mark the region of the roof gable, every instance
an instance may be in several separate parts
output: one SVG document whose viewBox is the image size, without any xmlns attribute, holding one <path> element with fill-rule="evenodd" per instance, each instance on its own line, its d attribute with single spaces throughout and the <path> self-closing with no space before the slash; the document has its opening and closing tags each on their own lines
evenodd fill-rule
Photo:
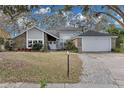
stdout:
<svg viewBox="0 0 124 93">
<path fill-rule="evenodd" d="M 18 35 L 12 38 L 15 38 L 19 36 L 28 31 L 35 28 L 36 29 L 40 31 L 44 32 L 58 39 L 60 38 L 54 35 L 55 34 L 50 33 L 47 31 L 36 26 L 34 26 L 24 31 Z"/>
</svg>

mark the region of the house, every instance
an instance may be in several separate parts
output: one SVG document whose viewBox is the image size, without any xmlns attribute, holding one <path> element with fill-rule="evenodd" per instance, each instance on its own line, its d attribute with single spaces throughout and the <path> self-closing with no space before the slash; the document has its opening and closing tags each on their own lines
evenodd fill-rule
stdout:
<svg viewBox="0 0 124 93">
<path fill-rule="evenodd" d="M 53 50 L 57 50 L 65 48 L 64 47 L 64 42 L 65 44 L 66 40 L 70 40 L 74 37 L 80 34 L 81 32 L 82 31 L 77 31 L 75 32 L 76 29 L 70 30 L 72 29 L 61 30 L 63 29 L 49 30 L 45 30 L 35 26 L 30 28 L 29 29 L 24 31 L 18 35 L 14 37 L 13 38 L 13 39 L 15 43 L 15 48 L 26 48 L 31 49 L 33 45 L 34 44 L 38 42 L 43 44 L 44 45 L 46 41 L 48 44 L 50 49 Z"/>
<path fill-rule="evenodd" d="M 74 28 L 67 28 L 69 27 L 55 29 L 51 30 L 44 30 L 38 27 L 35 26 L 29 29 L 24 31 L 12 39 L 14 40 L 16 44 L 15 43 L 15 48 L 26 48 L 31 49 L 33 45 L 34 44 L 38 42 L 38 43 L 42 43 L 44 45 L 46 42 L 51 50 L 55 50 L 64 49 L 65 42 L 68 40 L 72 40 L 77 48 L 78 48 L 80 52 L 92 52 L 107 51 L 111 51 L 112 48 L 115 47 L 115 43 L 116 37 L 114 37 L 106 33 L 101 32 L 93 31 L 82 32 L 82 29 Z"/>
<path fill-rule="evenodd" d="M 116 47 L 116 40 L 117 36 L 111 36 L 110 34 L 96 31 L 86 31 L 88 32 L 84 32 L 79 35 L 73 39 L 73 41 L 75 45 L 78 49 L 80 52 L 107 52 L 111 51 L 111 49 Z"/>
<path fill-rule="evenodd" d="M 54 33 L 54 32 L 58 34 L 59 40 L 59 45 L 61 45 L 57 48 L 61 49 L 64 49 L 65 47 L 65 45 L 66 41 L 70 40 L 75 37 L 81 34 L 82 33 L 82 29 L 81 28 L 67 27 L 61 27 L 57 28 L 54 28 L 54 30 L 50 30 L 50 32 Z"/>
</svg>

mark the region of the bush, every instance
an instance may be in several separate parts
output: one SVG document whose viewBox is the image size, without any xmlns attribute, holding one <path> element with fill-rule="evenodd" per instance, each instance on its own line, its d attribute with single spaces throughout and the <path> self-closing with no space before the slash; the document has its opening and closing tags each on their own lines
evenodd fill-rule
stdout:
<svg viewBox="0 0 124 93">
<path fill-rule="evenodd" d="M 48 50 L 47 46 L 45 46 L 39 51 L 44 52 L 48 52 Z"/>
<path fill-rule="evenodd" d="M 124 43 L 124 36 L 120 36 L 122 35 L 118 36 L 117 40 L 116 41 L 116 46 L 120 48 L 122 46 L 119 44 Z"/>
<path fill-rule="evenodd" d="M 45 88 L 45 87 L 47 84 L 47 80 L 43 79 L 45 80 L 41 80 L 40 83 L 40 88 Z"/>
<path fill-rule="evenodd" d="M 0 38 L 0 45 L 3 45 L 4 43 L 4 38 Z"/>
<path fill-rule="evenodd" d="M 10 50 L 8 51 L 12 51 L 14 47 L 15 43 L 11 40 L 7 40 L 5 43 L 5 49 Z"/>
<path fill-rule="evenodd" d="M 35 43 L 32 48 L 32 50 L 34 50 L 38 51 L 38 50 L 42 49 L 43 45 L 40 43 Z"/>
<path fill-rule="evenodd" d="M 65 44 L 65 49 L 73 52 L 78 52 L 78 50 L 75 46 L 72 41 L 67 41 Z"/>
<path fill-rule="evenodd" d="M 112 49 L 113 52 L 122 53 L 124 53 L 124 48 L 116 48 Z"/>
</svg>

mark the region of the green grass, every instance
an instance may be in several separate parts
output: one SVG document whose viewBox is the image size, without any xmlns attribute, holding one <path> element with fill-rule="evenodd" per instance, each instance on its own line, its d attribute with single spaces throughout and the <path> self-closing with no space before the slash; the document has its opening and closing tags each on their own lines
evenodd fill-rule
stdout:
<svg viewBox="0 0 124 93">
<path fill-rule="evenodd" d="M 82 66 L 81 62 L 78 57 L 77 54 L 71 54 L 70 57 L 70 77 L 68 80 L 67 76 L 66 71 L 67 73 L 67 66 L 66 57 L 67 57 L 65 52 L 51 52 L 47 53 L 35 52 L 1 52 L 0 55 L 0 82 L 30 82 L 39 83 L 41 79 L 42 80 L 47 79 L 48 82 L 51 83 L 62 83 L 66 82 L 70 83 L 79 82 L 79 78 L 81 71 L 81 66 Z"/>
</svg>

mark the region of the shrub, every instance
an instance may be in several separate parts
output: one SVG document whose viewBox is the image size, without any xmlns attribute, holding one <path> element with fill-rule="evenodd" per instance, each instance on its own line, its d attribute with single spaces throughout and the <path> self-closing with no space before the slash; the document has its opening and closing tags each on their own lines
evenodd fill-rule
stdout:
<svg viewBox="0 0 124 93">
<path fill-rule="evenodd" d="M 3 45 L 4 43 L 4 38 L 0 38 L 0 45 Z"/>
<path fill-rule="evenodd" d="M 48 52 L 48 50 L 47 46 L 45 46 L 39 51 L 44 52 Z"/>
<path fill-rule="evenodd" d="M 41 80 L 40 83 L 40 88 L 45 88 L 45 87 L 47 84 L 47 80 L 43 79 L 45 80 Z"/>
<path fill-rule="evenodd" d="M 72 41 L 67 41 L 65 44 L 65 49 L 73 52 L 78 52 L 78 50 L 75 46 Z"/>
<path fill-rule="evenodd" d="M 35 43 L 32 48 L 32 50 L 38 50 L 42 49 L 43 45 L 40 43 Z"/>
<path fill-rule="evenodd" d="M 124 53 L 124 48 L 116 48 L 112 49 L 113 52 L 122 53 Z"/>
<path fill-rule="evenodd" d="M 15 43 L 11 40 L 7 40 L 5 43 L 5 49 L 10 50 L 8 51 L 12 51 L 14 47 Z"/>
<path fill-rule="evenodd" d="M 120 37 L 119 35 L 116 41 L 116 46 L 120 48 L 122 46 L 119 44 L 124 43 L 124 37 L 120 35 Z"/>
</svg>

